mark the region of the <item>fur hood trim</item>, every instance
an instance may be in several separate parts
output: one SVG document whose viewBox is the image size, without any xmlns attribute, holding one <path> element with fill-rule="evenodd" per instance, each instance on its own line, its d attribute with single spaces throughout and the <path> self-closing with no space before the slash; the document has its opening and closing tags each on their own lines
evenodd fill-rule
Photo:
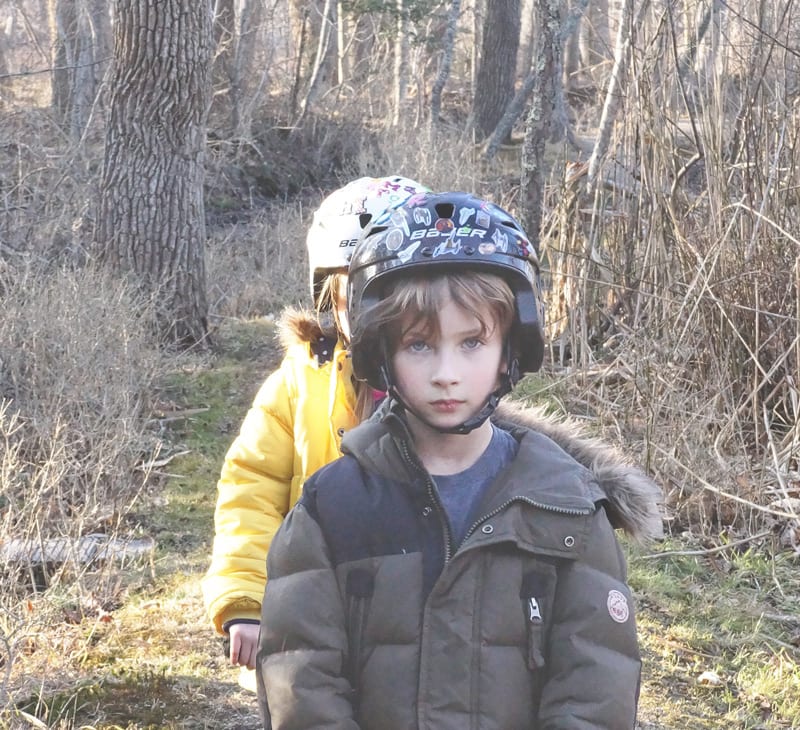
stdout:
<svg viewBox="0 0 800 730">
<path fill-rule="evenodd" d="M 511 402 L 503 402 L 498 406 L 493 420 L 526 427 L 548 437 L 573 458 L 592 472 L 608 500 L 607 511 L 612 525 L 623 530 L 639 541 L 659 540 L 663 538 L 664 495 L 662 489 L 640 469 L 634 465 L 618 450 L 599 439 L 586 434 L 584 427 L 573 419 L 561 418 L 546 414 L 542 408 L 525 406 Z"/>
<path fill-rule="evenodd" d="M 314 344 L 323 338 L 338 339 L 336 330 L 332 323 L 327 323 L 323 317 L 322 322 L 315 311 L 288 307 L 282 313 L 277 322 L 277 337 L 285 351 L 297 344 Z"/>
</svg>

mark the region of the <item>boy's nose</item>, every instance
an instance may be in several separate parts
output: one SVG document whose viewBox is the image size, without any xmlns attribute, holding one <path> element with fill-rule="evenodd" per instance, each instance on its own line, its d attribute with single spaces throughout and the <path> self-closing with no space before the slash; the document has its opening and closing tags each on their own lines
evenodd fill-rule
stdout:
<svg viewBox="0 0 800 730">
<path fill-rule="evenodd" d="M 451 385 L 459 382 L 458 369 L 456 366 L 455 358 L 452 353 L 440 352 L 437 358 L 435 367 L 431 379 L 434 384 L 441 385 Z"/>
</svg>

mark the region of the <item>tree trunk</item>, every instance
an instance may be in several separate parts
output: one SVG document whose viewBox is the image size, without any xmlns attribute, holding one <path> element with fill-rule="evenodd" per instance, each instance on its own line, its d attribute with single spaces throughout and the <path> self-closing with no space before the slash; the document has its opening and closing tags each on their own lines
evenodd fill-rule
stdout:
<svg viewBox="0 0 800 730">
<path fill-rule="evenodd" d="M 212 31 L 214 48 L 214 58 L 212 66 L 212 102 L 211 109 L 212 119 L 226 119 L 231 131 L 239 127 L 238 117 L 239 113 L 238 107 L 239 101 L 237 93 L 238 81 L 235 77 L 235 59 L 238 36 L 236 29 L 237 20 L 234 0 L 215 0 Z"/>
<path fill-rule="evenodd" d="M 520 29 L 520 47 L 517 54 L 517 72 L 518 76 L 524 76 L 531 68 L 533 64 L 533 56 L 536 30 L 533 24 L 533 0 L 521 0 L 520 7 L 520 14 L 521 18 Z"/>
<path fill-rule="evenodd" d="M 477 76 L 477 83 L 473 98 L 473 115 L 477 141 L 485 139 L 494 130 L 514 95 L 515 87 L 517 53 L 519 45 L 521 21 L 519 0 L 493 0 L 487 4 L 486 20 L 483 29 L 483 42 Z"/>
<path fill-rule="evenodd" d="M 615 47 L 614 62 L 609 78 L 596 141 L 589 162 L 587 185 L 589 190 L 593 189 L 603 160 L 607 152 L 616 118 L 622 99 L 621 85 L 627 68 L 631 40 L 631 36 L 634 0 L 622 0 L 622 5 Z M 643 0 L 637 17 L 641 18 L 649 0 Z"/>
<path fill-rule="evenodd" d="M 48 11 L 51 33 L 52 57 L 51 89 L 53 110 L 59 123 L 72 139 L 79 139 L 89 119 L 94 101 L 98 84 L 95 75 L 95 64 L 100 60 L 96 57 L 95 36 L 93 25 L 93 10 L 83 0 L 50 0 Z"/>
<path fill-rule="evenodd" d="M 207 334 L 207 303 L 205 294 L 203 172 L 205 125 L 209 96 L 211 19 L 208 4 L 191 0 L 117 0 L 111 115 L 107 126 L 105 156 L 95 243 L 96 256 L 115 273 L 132 276 L 159 301 L 159 323 L 164 340 L 187 345 L 202 342 Z"/>
<path fill-rule="evenodd" d="M 255 64 L 257 45 L 262 42 L 260 27 L 263 21 L 264 9 L 263 0 L 245 0 L 242 5 L 238 27 L 238 41 L 236 47 L 233 77 L 235 81 L 232 116 L 235 137 L 242 139 L 249 136 L 252 110 L 259 102 L 267 76 L 268 64 L 262 63 L 258 69 Z"/>
<path fill-rule="evenodd" d="M 567 83 L 564 77 L 564 58 L 566 46 L 574 35 L 588 0 L 577 0 L 566 19 L 560 20 L 558 29 L 552 29 L 556 51 L 554 60 L 557 77 L 553 79 L 553 89 L 555 108 L 552 114 L 549 127 L 550 137 L 554 140 L 560 133 L 574 149 L 581 150 L 572 131 L 568 116 L 564 88 Z M 491 135 L 484 144 L 484 154 L 487 160 L 492 159 L 510 132 L 535 86 L 541 83 L 538 58 L 531 54 L 533 65 Z"/>
<path fill-rule="evenodd" d="M 395 42 L 394 47 L 394 107 L 393 126 L 398 126 L 402 118 L 406 100 L 407 76 L 409 48 L 407 29 L 406 11 L 404 5 L 404 0 L 395 0 L 397 13 Z"/>
<path fill-rule="evenodd" d="M 538 244 L 542 215 L 545 175 L 544 147 L 557 112 L 561 67 L 561 20 L 559 0 L 535 0 L 535 26 L 538 30 L 537 50 L 534 56 L 536 64 L 533 75 L 531 106 L 526 120 L 522 156 L 521 199 L 523 228 Z"/>
<path fill-rule="evenodd" d="M 10 68 L 7 61 L 7 57 L 8 39 L 13 36 L 13 28 L 14 14 L 12 13 L 5 27 L 0 27 L 0 77 L 9 74 Z M 0 78 L 0 88 L 6 80 Z M 2 102 L 3 94 L 0 92 L 0 105 Z"/>
<path fill-rule="evenodd" d="M 322 93 L 330 74 L 331 50 L 333 46 L 331 40 L 336 22 L 335 14 L 337 5 L 331 0 L 325 0 L 323 8 L 316 55 L 307 92 L 305 97 L 301 104 L 300 116 L 295 123 L 295 129 L 300 126 L 309 108 Z"/>
<path fill-rule="evenodd" d="M 441 98 L 443 90 L 449 75 L 454 53 L 455 35 L 460 12 L 461 0 L 452 0 L 443 40 L 443 45 L 438 72 L 431 93 L 431 116 L 430 121 L 431 129 L 434 133 L 438 130 L 441 107 Z"/>
</svg>

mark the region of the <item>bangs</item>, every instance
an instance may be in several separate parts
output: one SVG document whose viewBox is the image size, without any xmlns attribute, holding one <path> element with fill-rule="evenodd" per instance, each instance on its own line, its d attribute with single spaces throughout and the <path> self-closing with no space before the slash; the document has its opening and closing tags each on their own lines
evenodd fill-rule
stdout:
<svg viewBox="0 0 800 730">
<path fill-rule="evenodd" d="M 410 330 L 418 330 L 426 337 L 438 337 L 440 328 L 439 314 L 449 299 L 475 317 L 481 325 L 481 337 L 487 336 L 497 327 L 504 339 L 511 328 L 515 312 L 514 296 L 508 284 L 500 276 L 472 271 L 464 271 L 403 279 L 390 286 L 382 300 L 362 316 L 357 328 L 369 338 L 377 337 L 381 332 L 387 333 L 392 350 Z"/>
</svg>

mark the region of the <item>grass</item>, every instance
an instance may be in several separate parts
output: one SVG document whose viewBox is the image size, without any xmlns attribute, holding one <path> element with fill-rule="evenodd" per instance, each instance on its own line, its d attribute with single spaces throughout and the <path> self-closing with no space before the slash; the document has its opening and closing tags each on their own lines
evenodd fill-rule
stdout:
<svg viewBox="0 0 800 730">
<path fill-rule="evenodd" d="M 768 542 L 738 553 L 732 551 L 703 553 L 683 540 L 670 540 L 657 548 L 665 557 L 649 555 L 630 547 L 630 584 L 639 597 L 639 628 L 645 660 L 641 715 L 658 723 L 652 727 L 727 728 L 794 728 L 800 726 L 800 692 L 796 691 L 800 677 L 800 625 L 797 596 L 800 592 L 796 558 L 786 553 L 773 553 Z"/>
<path fill-rule="evenodd" d="M 0 717 L 10 729 L 35 727 L 140 730 L 155 728 L 259 728 L 254 697 L 238 687 L 236 670 L 228 666 L 204 613 L 198 584 L 207 564 L 213 532 L 215 485 L 221 461 L 265 373 L 273 368 L 280 357 L 271 322 L 225 320 L 217 332 L 217 352 L 181 362 L 161 385 L 158 415 L 168 453 L 177 454 L 163 469 L 158 489 L 150 492 L 135 517 L 142 531 L 156 538 L 158 546 L 152 567 L 142 566 L 130 577 L 118 608 L 71 622 L 63 620 L 24 657 L 20 669 L 27 674 L 28 696 L 18 699 L 16 713 Z M 796 555 L 776 549 L 769 540 L 710 551 L 689 536 L 677 536 L 649 548 L 623 543 L 629 559 L 630 583 L 636 595 L 644 667 L 639 719 L 641 730 L 712 728 L 770 729 L 800 727 L 800 574 Z M 530 400 L 548 396 L 541 379 L 525 378 L 520 395 Z"/>
</svg>

